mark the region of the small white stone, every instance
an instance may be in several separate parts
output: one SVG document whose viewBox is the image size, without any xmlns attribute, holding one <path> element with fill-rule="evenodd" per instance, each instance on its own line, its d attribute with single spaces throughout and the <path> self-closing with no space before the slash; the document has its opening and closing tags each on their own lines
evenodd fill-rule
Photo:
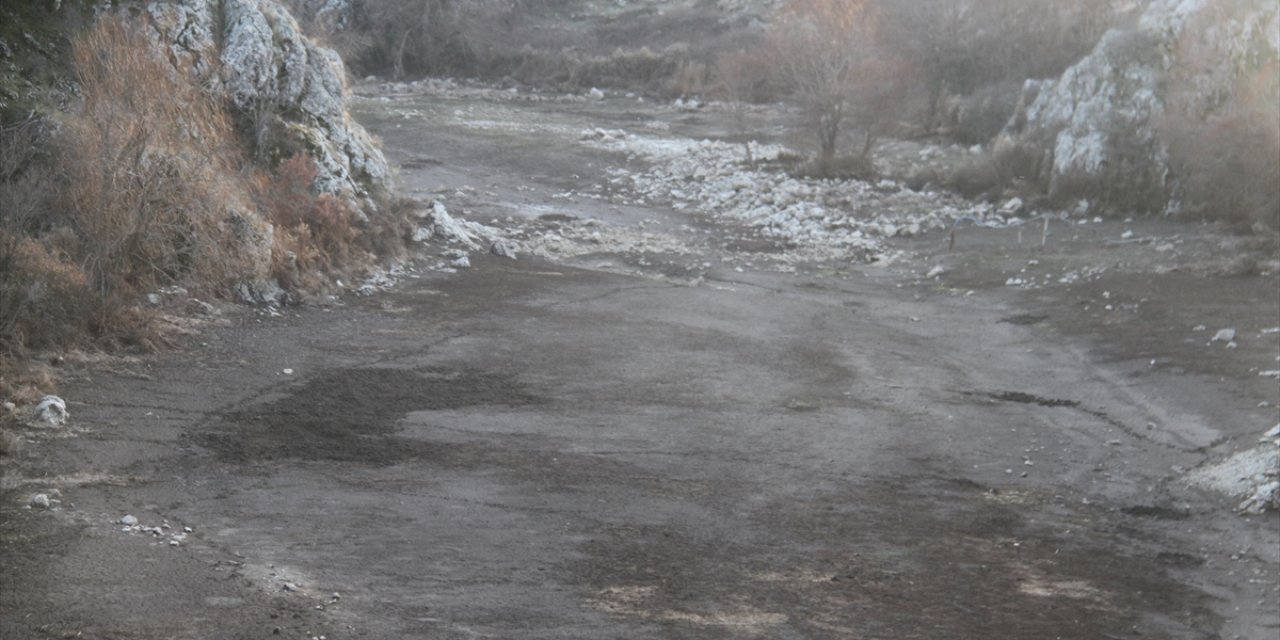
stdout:
<svg viewBox="0 0 1280 640">
<path fill-rule="evenodd" d="M 128 527 L 136 526 L 138 524 L 138 520 L 135 516 L 131 515 L 126 515 L 119 519 L 119 523 L 124 525 Z"/>
<path fill-rule="evenodd" d="M 1265 433 L 1261 439 L 1264 441 L 1269 439 L 1274 438 L 1280 437 L 1280 423 L 1278 423 Z"/>
<path fill-rule="evenodd" d="M 1218 331 L 1211 340 L 1211 342 L 1223 342 L 1232 343 L 1236 336 L 1236 330 L 1233 328 L 1226 328 Z"/>
<path fill-rule="evenodd" d="M 292 375 L 295 371 L 291 368 L 285 368 L 283 369 L 282 370 L 282 374 L 285 375 Z"/>
<path fill-rule="evenodd" d="M 496 256 L 513 259 L 517 258 L 515 251 L 503 241 L 500 240 L 493 243 L 490 248 L 490 253 Z"/>
<path fill-rule="evenodd" d="M 295 592 L 299 590 L 299 586 L 294 583 L 290 582 L 285 582 L 282 587 L 284 591 L 291 592 Z"/>
<path fill-rule="evenodd" d="M 37 507 L 47 509 L 51 506 L 50 500 L 47 495 L 42 493 L 43 494 L 37 494 L 31 497 L 29 504 L 33 507 Z"/>
</svg>

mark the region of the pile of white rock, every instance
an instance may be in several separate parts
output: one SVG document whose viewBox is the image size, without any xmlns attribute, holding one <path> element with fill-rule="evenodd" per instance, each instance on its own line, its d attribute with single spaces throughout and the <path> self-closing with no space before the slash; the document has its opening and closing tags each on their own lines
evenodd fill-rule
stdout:
<svg viewBox="0 0 1280 640">
<path fill-rule="evenodd" d="M 751 167 L 742 146 L 723 142 L 652 138 L 610 130 L 588 130 L 579 137 L 582 143 L 626 153 L 649 164 L 645 171 L 612 170 L 611 185 L 634 194 L 632 204 L 664 203 L 678 210 L 690 210 L 756 227 L 766 236 L 796 244 L 811 258 L 858 256 L 869 261 L 880 259 L 887 250 L 882 242 L 888 238 L 913 236 L 930 230 L 951 229 L 960 219 L 991 227 L 1021 223 L 1021 219 L 1001 212 L 988 204 L 971 202 L 949 193 L 909 190 L 896 181 L 828 180 L 797 178 L 779 170 Z M 786 150 L 774 145 L 752 145 L 755 158 L 776 158 Z"/>
</svg>

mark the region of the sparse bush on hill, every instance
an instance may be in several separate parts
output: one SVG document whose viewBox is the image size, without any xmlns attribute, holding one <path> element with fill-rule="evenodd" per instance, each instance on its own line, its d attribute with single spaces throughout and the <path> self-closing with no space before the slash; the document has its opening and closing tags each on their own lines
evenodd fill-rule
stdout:
<svg viewBox="0 0 1280 640">
<path fill-rule="evenodd" d="M 1090 51 L 1104 33 L 1127 13 L 1126 3 L 1115 0 L 1083 0 L 1065 3 L 1057 0 L 873 0 L 884 21 L 885 45 L 896 55 L 908 61 L 919 76 L 923 108 L 915 114 L 928 131 L 938 130 L 968 144 L 988 141 L 1012 115 L 1017 96 L 1006 89 L 1011 84 L 1017 87 L 1024 79 L 1054 77 Z"/>
<path fill-rule="evenodd" d="M 1205 36 L 1218 24 L 1230 21 L 1246 22 L 1253 3 L 1237 0 L 1217 0 L 1192 18 L 1175 48 L 1181 64 L 1173 74 L 1164 116 L 1156 125 L 1156 132 L 1167 146 L 1173 196 L 1183 214 L 1205 219 L 1222 220 L 1241 228 L 1267 227 L 1272 235 L 1280 231 L 1280 54 L 1273 46 L 1247 40 L 1274 38 L 1274 25 L 1257 24 L 1229 41 Z M 1225 49 L 1253 51 L 1246 57 L 1226 55 Z"/>
<path fill-rule="evenodd" d="M 346 276 L 370 265 L 375 253 L 388 256 L 403 250 L 405 212 L 389 203 L 373 221 L 365 220 L 351 199 L 315 192 L 317 165 L 309 155 L 294 155 L 272 171 L 252 164 L 252 142 L 238 137 L 229 106 L 209 95 L 188 70 L 176 65 L 138 24 L 125 16 L 105 14 L 74 38 L 67 62 L 76 83 L 76 100 L 43 124 L 37 118 L 0 130 L 0 353 L 21 354 L 34 349 L 61 348 L 90 342 L 150 350 L 164 341 L 157 329 L 158 312 L 138 306 L 141 295 L 168 286 L 180 286 L 199 295 L 223 295 L 238 283 L 273 278 L 295 290 L 325 290 L 339 274 Z"/>
<path fill-rule="evenodd" d="M 263 175 L 256 199 L 274 226 L 274 234 L 271 252 L 271 273 L 285 288 L 299 290 L 318 290 L 328 286 L 330 276 L 345 273 L 348 268 L 365 264 L 368 260 L 361 250 L 360 232 L 355 223 L 356 214 L 347 202 L 331 194 L 316 194 L 311 187 L 318 171 L 315 162 L 308 156 L 296 155 L 280 165 L 273 175 Z"/>
<path fill-rule="evenodd" d="M 825 177 L 872 176 L 871 153 L 876 139 L 888 131 L 899 110 L 911 74 L 909 68 L 882 44 L 882 16 L 870 2 L 837 0 L 790 0 L 781 6 L 770 27 L 761 59 L 767 64 L 774 82 L 804 113 L 803 125 L 817 138 L 819 155 L 807 170 L 812 175 Z M 837 160 L 837 151 L 847 127 L 855 129 L 861 137 L 858 147 L 849 159 Z"/>
<path fill-rule="evenodd" d="M 119 19 L 104 18 L 75 41 L 71 57 L 81 96 L 80 104 L 60 120 L 57 141 L 63 221 L 75 232 L 89 284 L 105 301 L 128 300 L 140 292 L 166 285 L 196 282 L 217 285 L 245 275 L 236 243 L 224 221 L 244 205 L 237 177 L 242 159 L 226 111 L 199 88 L 188 75 L 160 56 L 144 35 Z"/>
<path fill-rule="evenodd" d="M 1280 229 L 1280 130 L 1280 122 L 1270 114 L 1258 111 L 1249 111 L 1227 116 L 1216 117 L 1199 126 L 1187 126 L 1174 121 L 1166 126 L 1172 168 L 1179 178 L 1181 213 L 1209 220 L 1221 220 L 1241 228 L 1267 229 L 1273 234 Z"/>
</svg>

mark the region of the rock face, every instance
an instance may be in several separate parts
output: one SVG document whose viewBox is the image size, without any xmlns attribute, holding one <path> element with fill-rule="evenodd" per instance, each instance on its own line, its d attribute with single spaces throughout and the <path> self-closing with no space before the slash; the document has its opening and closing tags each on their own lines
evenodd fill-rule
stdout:
<svg viewBox="0 0 1280 640">
<path fill-rule="evenodd" d="M 345 106 L 345 73 L 341 59 L 334 51 L 319 46 L 306 37 L 286 8 L 275 0 L 179 0 L 175 2 L 152 2 L 146 9 L 158 43 L 167 48 L 174 60 L 189 67 L 207 87 L 227 97 L 256 128 L 258 146 L 279 145 L 278 135 L 314 156 L 320 168 L 315 187 L 323 192 L 352 196 L 371 206 L 371 196 L 389 188 L 390 172 L 384 156 L 364 129 L 349 118 Z"/>
<path fill-rule="evenodd" d="M 1021 109 L 1003 134 L 1042 151 L 1052 160 L 1045 164 L 1053 193 L 1094 182 L 1114 184 L 1139 177 L 1155 184 L 1146 185 L 1167 196 L 1175 189 L 1169 177 L 1167 148 L 1160 138 L 1159 123 L 1175 100 L 1181 113 L 1203 118 L 1224 106 L 1238 81 L 1275 60 L 1280 49 L 1280 6 L 1273 0 L 1153 0 L 1134 27 L 1109 31 L 1091 53 L 1055 80 L 1027 82 Z"/>
</svg>

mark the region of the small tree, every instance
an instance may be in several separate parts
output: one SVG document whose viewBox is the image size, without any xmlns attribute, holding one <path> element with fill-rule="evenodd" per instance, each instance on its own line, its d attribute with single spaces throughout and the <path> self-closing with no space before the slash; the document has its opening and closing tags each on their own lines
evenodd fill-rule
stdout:
<svg viewBox="0 0 1280 640">
<path fill-rule="evenodd" d="M 890 69 L 894 66 L 879 43 L 880 19 L 866 0 L 787 0 L 780 8 L 768 30 L 767 53 L 778 82 L 804 110 L 806 126 L 817 136 L 821 163 L 829 163 L 835 158 L 843 124 L 850 121 L 862 126 L 867 135 L 861 155 L 864 160 L 868 157 L 879 125 L 883 123 L 883 113 L 873 112 L 886 104 L 885 81 L 899 84 Z"/>
<path fill-rule="evenodd" d="M 745 51 L 736 51 L 719 55 L 716 62 L 716 93 L 729 103 L 733 120 L 733 134 L 743 145 L 747 164 L 754 166 L 754 159 L 751 147 L 752 140 L 746 118 L 748 106 L 754 99 L 759 86 L 764 79 L 760 70 L 760 58 Z"/>
</svg>

